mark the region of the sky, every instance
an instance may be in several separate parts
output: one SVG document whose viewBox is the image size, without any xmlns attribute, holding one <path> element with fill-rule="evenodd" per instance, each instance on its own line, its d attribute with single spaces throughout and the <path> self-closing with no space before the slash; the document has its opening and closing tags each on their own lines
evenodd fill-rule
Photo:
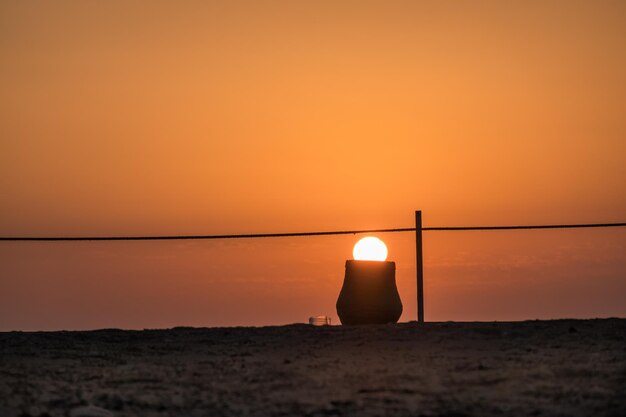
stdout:
<svg viewBox="0 0 626 417">
<path fill-rule="evenodd" d="M 413 227 L 414 210 L 423 210 L 424 226 L 439 226 L 626 222 L 626 3 L 618 1 L 458 1 L 235 1 L 221 2 L 0 2 L 0 236 L 77 236 L 254 233 Z M 330 315 L 337 324 L 335 304 L 356 236 L 347 236 L 219 241 L 48 243 L 0 242 L 0 330 L 35 330 L 287 324 L 306 321 L 310 315 Z M 432 321 L 507 320 L 574 317 L 626 317 L 626 232 L 625 228 L 584 230 L 471 232 L 424 232 L 425 318 Z M 378 234 L 388 245 L 404 307 L 402 321 L 415 320 L 416 308 L 414 234 Z"/>
</svg>

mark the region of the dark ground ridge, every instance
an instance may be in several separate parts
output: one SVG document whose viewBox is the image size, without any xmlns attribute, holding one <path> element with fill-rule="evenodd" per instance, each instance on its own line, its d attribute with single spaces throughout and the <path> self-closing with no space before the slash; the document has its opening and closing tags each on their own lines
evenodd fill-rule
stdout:
<svg viewBox="0 0 626 417">
<path fill-rule="evenodd" d="M 205 328 L 177 327 L 170 329 L 34 332 L 0 332 L 0 416 L 220 416 L 317 415 L 402 416 L 489 416 L 493 415 L 626 416 L 626 319 L 609 319 L 506 322 L 452 322 L 343 327 L 339 326 L 314 327 L 302 324 L 282 326 Z"/>
</svg>

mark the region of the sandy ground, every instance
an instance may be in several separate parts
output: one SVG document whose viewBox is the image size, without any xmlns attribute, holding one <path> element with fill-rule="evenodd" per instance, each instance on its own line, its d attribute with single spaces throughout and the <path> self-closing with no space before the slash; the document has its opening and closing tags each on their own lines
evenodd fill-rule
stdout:
<svg viewBox="0 0 626 417">
<path fill-rule="evenodd" d="M 417 416 L 544 416 L 626 416 L 626 319 L 606 320 L 571 320 L 506 323 L 430 323 L 419 327 L 416 323 L 357 327 L 292 325 L 280 327 L 148 330 L 142 331 L 103 330 L 90 332 L 0 333 L 0 416 L 246 416 L 292 415 Z"/>
</svg>

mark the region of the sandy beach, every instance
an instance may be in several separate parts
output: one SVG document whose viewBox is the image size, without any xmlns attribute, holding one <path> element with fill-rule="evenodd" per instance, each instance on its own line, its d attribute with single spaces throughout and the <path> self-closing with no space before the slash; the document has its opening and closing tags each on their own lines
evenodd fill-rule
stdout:
<svg viewBox="0 0 626 417">
<path fill-rule="evenodd" d="M 279 416 L 295 415 L 410 416 L 626 416 L 626 319 L 604 319 L 479 323 L 436 323 L 346 327 L 338 326 L 314 327 L 302 324 L 277 327 L 244 328 L 181 328 L 137 331 L 103 330 L 84 332 L 9 332 L 0 334 L 0 416 Z"/>
</svg>

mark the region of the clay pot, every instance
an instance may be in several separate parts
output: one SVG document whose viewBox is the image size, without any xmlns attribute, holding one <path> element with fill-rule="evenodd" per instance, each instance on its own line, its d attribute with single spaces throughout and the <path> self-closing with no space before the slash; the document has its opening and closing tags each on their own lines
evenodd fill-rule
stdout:
<svg viewBox="0 0 626 417">
<path fill-rule="evenodd" d="M 402 312 L 402 304 L 397 289 L 395 278 L 395 263 L 391 262 L 346 260 L 344 282 L 336 304 L 337 312 L 342 324 L 347 325 L 396 323 L 400 317 Z"/>
</svg>

